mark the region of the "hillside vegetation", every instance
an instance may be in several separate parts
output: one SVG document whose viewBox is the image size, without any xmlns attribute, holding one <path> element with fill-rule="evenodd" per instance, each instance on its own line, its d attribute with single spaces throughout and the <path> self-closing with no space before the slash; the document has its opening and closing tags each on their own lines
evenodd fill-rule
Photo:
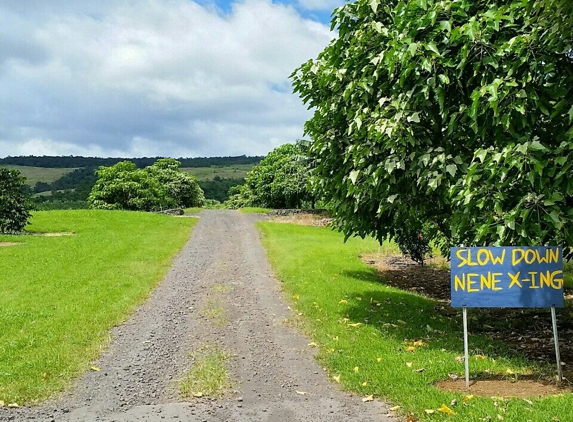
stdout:
<svg viewBox="0 0 573 422">
<path fill-rule="evenodd" d="M 131 161 L 139 168 L 143 168 L 154 163 L 159 158 L 114 158 L 47 156 L 40 157 L 32 156 L 25 157 L 12 157 L 0 158 L 0 167 L 6 167 L 19 170 L 26 179 L 26 183 L 35 195 L 34 200 L 37 209 L 74 209 L 87 208 L 87 199 L 96 181 L 95 171 L 101 166 L 111 166 L 125 160 Z M 246 175 L 263 157 L 236 156 L 238 157 L 178 158 L 182 165 L 181 171 L 188 173 L 195 177 L 208 200 L 223 202 L 229 198 L 229 189 L 244 183 Z"/>
</svg>

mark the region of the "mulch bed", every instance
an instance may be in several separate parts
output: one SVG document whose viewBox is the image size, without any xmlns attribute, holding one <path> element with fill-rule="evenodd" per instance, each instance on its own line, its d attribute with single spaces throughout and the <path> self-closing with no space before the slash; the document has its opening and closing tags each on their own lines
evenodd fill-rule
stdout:
<svg viewBox="0 0 573 422">
<path fill-rule="evenodd" d="M 470 332 L 482 334 L 509 344 L 513 349 L 522 353 L 530 359 L 550 363 L 556 362 L 551 317 L 549 309 L 513 309 L 485 308 L 471 310 L 471 316 L 477 318 L 470 321 Z M 444 315 L 451 316 L 462 313 L 459 309 L 450 307 L 450 273 L 444 266 L 426 265 L 422 266 L 403 256 L 383 256 L 379 254 L 362 255 L 364 262 L 377 268 L 388 285 L 404 290 L 414 292 L 437 300 L 442 303 L 436 305 L 435 310 Z M 566 291 L 566 308 L 558 310 L 558 325 L 561 359 L 565 378 L 573 383 L 573 315 L 571 291 Z M 493 327 L 491 321 L 503 321 L 503 329 Z"/>
</svg>

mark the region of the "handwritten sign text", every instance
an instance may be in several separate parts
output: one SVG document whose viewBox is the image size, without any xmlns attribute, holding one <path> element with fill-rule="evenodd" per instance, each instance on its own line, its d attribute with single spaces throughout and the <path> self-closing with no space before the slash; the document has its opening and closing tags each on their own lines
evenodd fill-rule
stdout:
<svg viewBox="0 0 573 422">
<path fill-rule="evenodd" d="M 544 246 L 540 247 L 463 247 L 451 249 L 451 298 L 453 307 L 563 307 L 563 269 L 561 248 Z"/>
</svg>

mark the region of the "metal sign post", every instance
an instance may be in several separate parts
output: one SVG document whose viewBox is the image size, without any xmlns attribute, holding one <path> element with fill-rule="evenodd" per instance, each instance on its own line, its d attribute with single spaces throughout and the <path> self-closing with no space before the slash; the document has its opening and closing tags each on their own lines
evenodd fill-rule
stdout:
<svg viewBox="0 0 573 422">
<path fill-rule="evenodd" d="M 467 307 L 463 307 L 463 318 L 464 340 L 464 352 L 465 372 L 466 388 L 469 388 L 469 347 L 468 332 L 467 311 Z"/>
<path fill-rule="evenodd" d="M 451 306 L 455 308 L 463 308 L 464 352 L 466 388 L 469 388 L 469 356 L 467 308 L 551 308 L 556 357 L 559 383 L 564 379 L 561 366 L 555 307 L 564 307 L 563 284 L 563 263 L 562 248 L 555 246 L 469 247 L 462 246 L 450 249 L 451 267 Z"/>
<path fill-rule="evenodd" d="M 559 345 L 557 326 L 556 312 L 555 307 L 552 307 L 551 310 L 553 330 L 555 346 L 555 350 L 557 365 L 558 377 L 558 381 L 560 384 L 563 380 L 562 366 L 561 365 Z"/>
</svg>

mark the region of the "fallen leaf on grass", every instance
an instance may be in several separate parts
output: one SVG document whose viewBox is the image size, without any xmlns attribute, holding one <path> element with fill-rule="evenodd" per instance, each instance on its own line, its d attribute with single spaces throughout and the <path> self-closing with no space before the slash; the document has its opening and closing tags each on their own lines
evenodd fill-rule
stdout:
<svg viewBox="0 0 573 422">
<path fill-rule="evenodd" d="M 415 347 L 427 347 L 428 345 L 427 343 L 422 340 L 418 340 L 413 343 L 414 348 Z"/>
<path fill-rule="evenodd" d="M 294 296 L 293 294 L 293 299 L 297 300 L 301 299 L 300 298 L 299 294 L 295 294 Z"/>
<path fill-rule="evenodd" d="M 448 375 L 453 381 L 457 381 L 459 378 L 459 376 L 457 374 L 453 373 L 448 373 Z"/>
<path fill-rule="evenodd" d="M 498 414 L 497 417 L 499 420 L 504 420 L 504 417 L 502 415 Z"/>
<path fill-rule="evenodd" d="M 382 357 L 378 357 L 377 360 L 377 362 L 382 362 L 383 358 Z"/>
<path fill-rule="evenodd" d="M 455 361 L 459 363 L 463 363 L 465 360 L 464 356 L 456 356 L 455 359 Z"/>
<path fill-rule="evenodd" d="M 449 408 L 449 407 L 444 404 L 442 404 L 442 406 L 438 409 L 436 410 L 449 415 L 454 415 L 455 413 L 454 411 Z"/>
<path fill-rule="evenodd" d="M 481 360 L 485 360 L 487 358 L 483 355 L 475 355 L 475 359 Z"/>
<path fill-rule="evenodd" d="M 102 370 L 98 367 L 96 366 L 92 366 L 91 365 L 90 370 L 97 372 L 101 371 Z"/>
<path fill-rule="evenodd" d="M 404 349 L 406 350 L 404 351 L 409 352 L 414 352 L 416 349 L 416 347 L 411 346 Z"/>
<path fill-rule="evenodd" d="M 415 422 L 419 421 L 419 419 L 411 416 L 410 416 L 406 418 L 405 422 Z"/>
<path fill-rule="evenodd" d="M 401 324 L 406 325 L 407 323 L 405 321 L 398 319 L 397 322 Z"/>
<path fill-rule="evenodd" d="M 363 324 L 361 323 L 353 323 L 351 324 L 347 324 L 351 327 L 357 328 L 361 326 Z"/>
<path fill-rule="evenodd" d="M 471 400 L 474 399 L 474 395 L 466 395 L 465 397 L 464 395 L 463 402 L 466 403 Z"/>
<path fill-rule="evenodd" d="M 355 367 L 354 368 L 354 372 L 357 373 L 359 372 L 359 367 L 357 366 Z"/>
<path fill-rule="evenodd" d="M 435 410 L 433 409 L 426 409 L 423 411 L 427 414 L 431 414 L 435 413 Z"/>
<path fill-rule="evenodd" d="M 425 371 L 425 368 L 422 368 L 414 370 L 414 372 L 421 373 Z"/>
<path fill-rule="evenodd" d="M 5 403 L 2 401 L 0 401 L 0 408 L 3 407 L 4 407 Z"/>
<path fill-rule="evenodd" d="M 374 399 L 372 395 L 370 395 L 365 397 L 361 400 L 364 402 L 372 402 Z"/>
<path fill-rule="evenodd" d="M 332 377 L 335 382 L 340 383 L 340 375 L 337 375 Z"/>
<path fill-rule="evenodd" d="M 339 304 L 347 304 L 348 302 L 347 300 L 343 299 L 339 301 Z"/>
<path fill-rule="evenodd" d="M 368 382 L 366 381 L 361 384 L 363 386 L 367 386 L 368 384 Z"/>
<path fill-rule="evenodd" d="M 16 403 L 11 403 L 6 406 L 9 408 L 19 408 L 20 406 Z"/>
<path fill-rule="evenodd" d="M 530 400 L 524 398 L 523 400 L 527 403 L 531 405 L 532 406 L 535 404 Z"/>
<path fill-rule="evenodd" d="M 400 409 L 402 407 L 400 406 L 395 406 L 388 409 L 390 411 L 396 411 Z"/>
<path fill-rule="evenodd" d="M 303 395 L 308 394 L 305 392 L 296 390 L 296 394 Z"/>
<path fill-rule="evenodd" d="M 411 362 L 407 362 L 406 364 L 410 369 L 412 367 L 413 363 Z"/>
<path fill-rule="evenodd" d="M 308 344 L 309 347 L 313 347 L 314 348 L 319 346 L 314 342 L 312 342 Z"/>
<path fill-rule="evenodd" d="M 203 393 L 193 393 L 193 397 L 198 397 L 196 398 L 203 397 Z"/>
</svg>

